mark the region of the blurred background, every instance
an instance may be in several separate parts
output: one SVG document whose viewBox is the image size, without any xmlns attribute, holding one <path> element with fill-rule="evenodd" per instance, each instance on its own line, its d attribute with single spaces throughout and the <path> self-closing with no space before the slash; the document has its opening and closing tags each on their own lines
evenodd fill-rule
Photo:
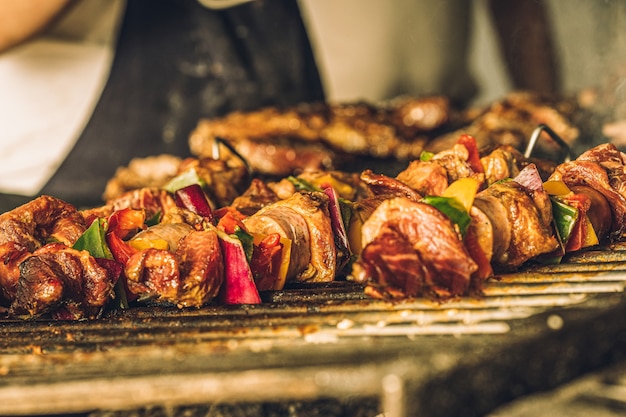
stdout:
<svg viewBox="0 0 626 417">
<path fill-rule="evenodd" d="M 483 104 L 500 98 L 514 87 L 500 51 L 493 17 L 487 0 L 465 1 L 396 1 L 392 3 L 373 0 L 335 2 L 331 0 L 300 0 L 315 50 L 328 96 L 331 100 L 374 99 L 386 98 L 399 93 L 428 93 L 450 89 L 437 74 L 454 71 L 461 75 L 466 66 L 478 89 L 472 102 Z M 545 5 L 550 33 L 552 37 L 561 93 L 574 93 L 584 88 L 599 86 L 606 87 L 606 83 L 613 83 L 615 90 L 623 96 L 624 72 L 626 57 L 626 1 L 547 0 L 536 3 Z M 464 51 L 455 42 L 458 31 L 468 30 L 468 60 L 464 61 Z M 406 78 L 415 80 L 414 84 L 394 85 L 393 80 L 402 71 Z M 524 34 L 519 32 L 517 42 L 523 42 Z M 427 75 L 423 67 L 434 67 Z M 550 62 L 537 62 L 536 65 L 548 65 Z"/>
</svg>

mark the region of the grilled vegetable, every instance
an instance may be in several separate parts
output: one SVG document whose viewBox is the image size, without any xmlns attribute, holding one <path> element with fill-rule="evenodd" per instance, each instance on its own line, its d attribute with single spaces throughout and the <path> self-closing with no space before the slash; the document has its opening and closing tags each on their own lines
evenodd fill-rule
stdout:
<svg viewBox="0 0 626 417">
<path fill-rule="evenodd" d="M 291 241 L 281 237 L 277 232 L 269 235 L 255 235 L 254 250 L 250 262 L 250 266 L 258 291 L 277 290 L 283 289 L 286 281 L 290 258 Z"/>
<path fill-rule="evenodd" d="M 350 246 L 342 212 L 338 195 L 334 189 L 330 185 L 323 187 L 324 193 L 329 197 L 329 203 L 328 207 L 332 229 L 337 255 L 337 270 L 340 271 L 346 266 L 350 259 L 351 255 Z"/>
<path fill-rule="evenodd" d="M 256 304 L 261 302 L 243 247 L 240 241 L 220 231 L 219 236 L 219 242 L 223 255 L 225 271 L 225 279 L 219 290 L 218 298 L 221 303 L 226 305 L 237 304 Z"/>
<path fill-rule="evenodd" d="M 452 222 L 458 226 L 461 235 L 465 235 L 466 232 L 471 220 L 470 216 L 461 202 L 456 197 L 430 196 L 425 196 L 422 201 L 436 208 L 448 217 Z"/>
<path fill-rule="evenodd" d="M 202 188 L 199 184 L 191 184 L 181 188 L 177 189 L 174 193 L 176 201 L 178 206 L 183 207 L 205 218 L 210 222 L 213 222 L 214 218 L 210 204 L 207 197 Z"/>
<path fill-rule="evenodd" d="M 87 250 L 94 258 L 113 259 L 113 256 L 106 242 L 106 231 L 107 223 L 105 219 L 95 219 L 89 227 L 78 239 L 71 248 L 78 250 Z"/>
</svg>

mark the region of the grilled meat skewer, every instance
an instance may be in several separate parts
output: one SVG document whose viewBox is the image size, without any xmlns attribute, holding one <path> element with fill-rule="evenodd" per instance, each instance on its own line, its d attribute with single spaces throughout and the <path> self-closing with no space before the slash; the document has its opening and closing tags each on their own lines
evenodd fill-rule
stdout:
<svg viewBox="0 0 626 417">
<path fill-rule="evenodd" d="M 2 275 L 5 301 L 13 315 L 36 315 L 50 313 L 66 318 L 97 317 L 113 294 L 111 289 L 118 277 L 89 254 L 71 247 L 94 219 L 108 222 L 107 242 L 125 245 L 126 259 L 115 258 L 122 266 L 130 295 L 168 302 L 183 307 L 199 307 L 214 300 L 221 287 L 224 273 L 219 243 L 220 222 L 231 214 L 243 232 L 264 236 L 276 235 L 291 242 L 285 279 L 303 281 L 330 281 L 342 273 L 363 284 L 369 295 L 394 299 L 417 296 L 454 297 L 476 290 L 497 270 L 515 269 L 526 262 L 552 253 L 559 248 L 559 237 L 553 223 L 553 207 L 535 165 L 505 146 L 481 155 L 466 136 L 450 149 L 412 163 L 395 178 L 365 170 L 358 177 L 324 172 L 304 174 L 295 180 L 314 188 L 303 192 L 290 179 L 268 184 L 255 180 L 248 190 L 214 220 L 179 206 L 170 191 L 151 188 L 130 191 L 100 207 L 80 212 L 67 204 L 45 196 L 0 217 L 5 264 L 12 274 Z M 563 196 L 603 239 L 619 239 L 623 231 L 624 190 L 623 175 L 626 157 L 609 144 L 589 150 L 578 159 L 555 167 L 548 181 L 565 183 L 568 192 Z M 318 190 L 330 185 L 351 201 L 354 221 L 344 224 L 361 236 L 351 248 L 357 259 L 351 272 L 338 270 L 338 249 L 334 246 L 336 230 L 331 223 L 328 194 Z M 442 196 L 444 202 L 462 201 L 469 224 L 462 225 L 451 213 L 428 199 Z M 449 193 L 454 184 L 464 180 L 477 186 L 470 199 Z M 148 219 L 159 216 L 158 225 L 148 226 Z M 57 236 L 61 242 L 46 243 L 49 236 Z M 67 235 L 64 226 L 78 230 Z M 282 243 L 273 247 L 279 255 Z"/>
</svg>

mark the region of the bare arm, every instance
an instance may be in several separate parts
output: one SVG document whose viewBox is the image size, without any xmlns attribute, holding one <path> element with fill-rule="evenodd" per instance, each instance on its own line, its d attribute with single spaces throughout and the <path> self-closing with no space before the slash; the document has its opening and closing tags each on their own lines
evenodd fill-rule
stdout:
<svg viewBox="0 0 626 417">
<path fill-rule="evenodd" d="M 69 4 L 71 0 L 0 0 L 0 52 L 1 52 L 23 41 L 36 34 L 43 29 Z"/>
<path fill-rule="evenodd" d="M 519 89 L 527 89 L 547 93 L 556 93 L 560 89 L 559 70 L 553 42 L 549 18 L 544 1 L 524 0 L 490 0 L 489 4 L 500 43 L 501 50 L 514 86 Z"/>
</svg>

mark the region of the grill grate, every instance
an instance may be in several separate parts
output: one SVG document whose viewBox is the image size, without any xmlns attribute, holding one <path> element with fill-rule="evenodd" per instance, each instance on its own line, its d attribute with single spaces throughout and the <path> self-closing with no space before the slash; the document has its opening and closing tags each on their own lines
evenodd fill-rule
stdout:
<svg viewBox="0 0 626 417">
<path fill-rule="evenodd" d="M 563 312 L 573 308 L 585 309 L 601 296 L 618 296 L 616 301 L 602 300 L 600 311 L 621 299 L 626 281 L 626 252 L 618 247 L 579 254 L 558 265 L 530 267 L 520 272 L 502 275 L 488 284 L 482 298 L 466 298 L 440 303 L 420 298 L 396 303 L 366 298 L 358 285 L 342 281 L 320 285 L 300 285 L 278 292 L 264 294 L 264 304 L 232 308 L 212 306 L 197 310 L 179 310 L 162 307 L 139 308 L 117 313 L 92 322 L 71 322 L 3 320 L 0 325 L 0 371 L 5 377 L 0 382 L 0 411 L 4 414 L 25 414 L 57 412 L 79 412 L 110 407 L 128 408 L 144 404 L 180 405 L 216 401 L 252 401 L 338 397 L 378 396 L 387 417 L 400 417 L 406 412 L 398 403 L 406 398 L 406 384 L 414 380 L 426 381 L 439 372 L 448 372 L 458 364 L 465 350 L 482 346 L 486 340 L 492 346 L 507 343 L 502 337 L 512 335 L 511 341 L 519 339 L 519 327 L 539 316 L 544 327 L 556 332 L 564 326 Z M 428 358 L 429 368 L 406 358 L 405 352 Z M 102 395 L 90 396 L 82 393 L 96 388 Z M 442 342 L 458 348 L 439 349 Z"/>
</svg>

